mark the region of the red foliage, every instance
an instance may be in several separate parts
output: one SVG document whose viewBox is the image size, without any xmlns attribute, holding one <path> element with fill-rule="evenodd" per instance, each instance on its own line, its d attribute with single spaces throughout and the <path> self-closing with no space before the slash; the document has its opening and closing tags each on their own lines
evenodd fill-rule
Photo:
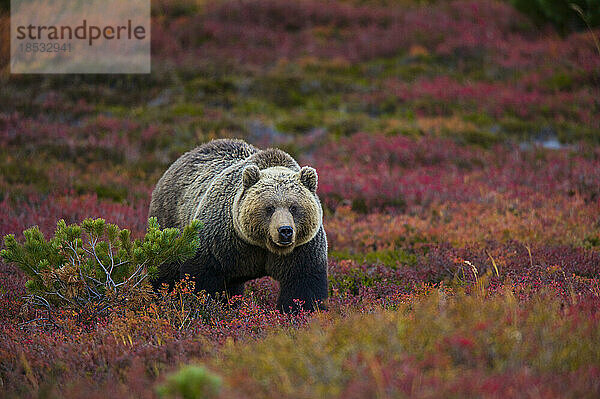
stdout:
<svg viewBox="0 0 600 399">
<path fill-rule="evenodd" d="M 595 154 L 587 154 L 583 148 L 578 153 L 567 150 L 539 153 L 534 150 L 526 151 L 511 147 L 497 146 L 489 153 L 475 147 L 461 147 L 449 140 L 427 137 L 415 140 L 400 136 L 391 137 L 362 134 L 358 134 L 323 147 L 312 158 L 321 178 L 319 184 L 319 192 L 326 204 L 334 208 L 345 201 L 363 201 L 366 208 L 412 208 L 433 203 L 483 200 L 491 194 L 497 192 L 519 199 L 526 199 L 539 194 L 546 196 L 558 193 L 571 196 L 577 193 L 596 203 L 600 198 L 600 158 Z"/>
<path fill-rule="evenodd" d="M 0 99 L 9 111 L 0 114 L 0 237 L 36 225 L 48 236 L 61 218 L 72 224 L 88 217 L 101 217 L 140 235 L 145 231 L 151 186 L 175 155 L 200 140 L 242 132 L 247 121 L 238 115 L 250 99 L 274 113 L 272 121 L 295 114 L 297 110 L 273 105 L 259 93 L 250 93 L 245 81 L 267 80 L 281 72 L 276 63 L 324 81 L 325 68 L 352 67 L 338 73 L 358 87 L 335 95 L 336 112 L 317 102 L 306 106 L 324 120 L 343 109 L 357 107 L 370 122 L 390 122 L 374 117 L 389 102 L 399 111 L 389 118 L 408 124 L 441 115 L 468 126 L 465 115 L 489 118 L 495 125 L 513 119 L 521 123 L 574 124 L 593 140 L 599 127 L 600 61 L 589 32 L 561 38 L 551 31 L 538 31 L 504 1 L 457 1 L 410 7 L 357 6 L 348 2 L 247 0 L 209 3 L 199 12 L 152 18 L 152 49 L 156 64 L 167 77 L 152 76 L 138 85 L 144 88 L 140 117 L 131 119 L 129 96 L 112 111 L 110 97 L 114 87 L 90 84 L 92 96 L 70 100 L 70 91 L 50 88 L 30 101 L 14 105 L 3 95 Z M 271 132 L 300 154 L 301 162 L 317 167 L 330 249 L 330 300 L 323 318 L 398 309 L 432 293 L 462 291 L 487 298 L 509 290 L 520 304 L 547 294 L 562 305 L 560 315 L 574 324 L 599 321 L 600 311 L 600 149 L 586 142 L 553 150 L 506 142 L 485 148 L 460 144 L 463 125 L 449 129 L 458 139 L 361 133 L 338 137 L 320 126 L 301 137 Z M 108 319 L 64 313 L 54 326 L 30 324 L 36 312 L 22 307 L 25 278 L 15 267 L 0 262 L 0 382 L 5 392 L 19 396 L 113 397 L 129 395 L 152 397 L 155 380 L 181 363 L 213 358 L 231 342 L 250 342 L 305 327 L 315 316 L 308 313 L 284 315 L 274 309 L 279 285 L 267 277 L 247 284 L 245 295 L 218 302 L 193 293 L 188 281 L 139 309 L 115 309 Z M 344 371 L 349 377 L 341 397 L 398 396 L 425 397 L 543 397 L 599 395 L 600 370 L 596 367 L 534 373 L 522 364 L 490 374 L 483 371 L 492 355 L 478 344 L 477 336 L 494 334 L 495 323 L 480 322 L 470 331 L 456 331 L 439 341 L 436 354 L 419 358 L 399 354 L 394 360 L 360 355 L 346 359 Z M 226 64 L 245 71 L 224 86 L 210 87 L 218 94 L 205 101 L 195 86 L 186 86 L 189 71 L 194 84 L 205 84 L 204 69 L 231 72 Z M 196 120 L 186 113 L 192 101 L 202 101 L 203 115 Z M 145 104 L 162 90 L 172 97 L 164 106 Z M 14 77 L 16 92 L 29 83 L 24 77 Z M 177 81 L 177 87 L 161 88 L 162 78 Z M 431 369 L 451 375 L 444 379 L 425 372 Z M 169 108 L 181 102 L 183 116 Z M 490 128 L 491 143 L 502 141 Z M 76 97 L 86 88 L 70 87 Z"/>
</svg>

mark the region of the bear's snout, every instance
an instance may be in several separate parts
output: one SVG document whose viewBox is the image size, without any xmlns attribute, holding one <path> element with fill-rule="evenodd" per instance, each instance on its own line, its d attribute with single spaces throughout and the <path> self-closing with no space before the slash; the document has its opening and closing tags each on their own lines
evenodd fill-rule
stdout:
<svg viewBox="0 0 600 399">
<path fill-rule="evenodd" d="M 296 233 L 294 220 L 292 215 L 287 208 L 281 207 L 276 209 L 271 217 L 269 229 L 271 241 L 270 239 L 266 245 L 277 253 L 286 253 L 293 249 L 296 239 Z"/>
<path fill-rule="evenodd" d="M 282 226 L 278 228 L 279 238 L 279 243 L 284 244 L 289 244 L 292 242 L 293 234 L 293 228 L 290 226 Z"/>
</svg>

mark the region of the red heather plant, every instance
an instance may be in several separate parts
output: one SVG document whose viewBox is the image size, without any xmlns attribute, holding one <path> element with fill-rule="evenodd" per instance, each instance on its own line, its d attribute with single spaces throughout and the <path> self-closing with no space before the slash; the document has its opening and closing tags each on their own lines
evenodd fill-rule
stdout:
<svg viewBox="0 0 600 399">
<path fill-rule="evenodd" d="M 0 252 L 0 256 L 6 261 L 16 265 L 31 279 L 25 284 L 28 292 L 27 303 L 35 307 L 41 307 L 47 311 L 47 320 L 51 322 L 54 310 L 63 309 L 79 312 L 90 310 L 99 315 L 105 314 L 110 308 L 128 301 L 133 305 L 143 303 L 150 295 L 149 280 L 157 274 L 158 266 L 166 261 L 181 261 L 192 256 L 199 244 L 197 234 L 202 225 L 195 220 L 180 233 L 178 229 L 170 228 L 161 230 L 156 218 L 149 218 L 146 236 L 141 239 L 132 240 L 129 230 L 122 229 L 101 219 L 86 219 L 79 225 L 67 225 L 63 219 L 59 221 L 53 238 L 47 241 L 37 226 L 23 231 L 24 243 L 19 243 L 11 233 L 4 238 L 5 249 Z"/>
<path fill-rule="evenodd" d="M 259 341 L 225 345 L 219 357 L 206 364 L 221 373 L 229 397 L 295 398 L 300 397 L 442 397 L 482 397 L 515 396 L 508 387 L 525 387 L 550 397 L 592 397 L 600 392 L 597 364 L 600 352 L 595 340 L 599 338 L 599 318 L 596 310 L 565 304 L 554 296 L 544 293 L 537 294 L 529 301 L 521 304 L 508 289 L 490 298 L 461 293 L 453 294 L 440 289 L 398 305 L 398 311 L 375 309 L 368 313 L 356 312 L 350 316 L 331 320 L 329 313 L 315 318 L 309 328 L 292 334 L 274 334 Z M 465 373 L 475 379 L 470 382 L 458 376 Z M 554 378 L 561 380 L 562 384 L 545 385 Z M 573 378 L 577 373 L 581 373 L 592 380 Z M 577 395 L 587 389 L 587 395 Z"/>
<path fill-rule="evenodd" d="M 581 196 L 556 195 L 551 197 L 536 193 L 527 198 L 518 198 L 497 192 L 465 202 L 446 202 L 431 206 L 416 214 L 374 212 L 362 214 L 351 210 L 349 206 L 338 206 L 333 214 L 329 215 L 325 221 L 330 246 L 338 252 L 350 252 L 354 254 L 367 253 L 371 251 L 394 250 L 413 247 L 416 243 L 429 242 L 448 242 L 457 247 L 468 245 L 484 245 L 491 241 L 505 242 L 512 240 L 523 242 L 543 242 L 547 245 L 562 245 L 600 247 L 600 225 L 588 222 L 595 220 L 600 212 L 600 202 L 585 201 Z"/>
<path fill-rule="evenodd" d="M 415 44 L 446 54 L 463 49 L 490 49 L 507 48 L 513 35 L 519 36 L 532 31 L 532 26 L 511 7 L 501 2 L 487 1 L 471 1 L 439 2 L 428 7 L 407 7 L 399 5 L 377 6 L 372 4 L 365 6 L 319 1 L 285 2 L 270 0 L 254 0 L 242 2 L 218 2 L 210 4 L 199 14 L 171 19 L 166 18 L 156 19 L 153 28 L 153 49 L 159 57 L 181 59 L 194 54 L 201 54 L 208 58 L 260 65 L 271 63 L 280 59 L 295 59 L 307 55 L 320 58 L 339 59 L 356 62 L 397 54 Z"/>
<path fill-rule="evenodd" d="M 571 148 L 554 151 L 539 150 L 535 147 L 530 150 L 522 150 L 513 146 L 496 146 L 493 151 L 483 151 L 477 147 L 460 146 L 450 140 L 426 136 L 415 140 L 400 136 L 389 137 L 359 133 L 322 146 L 312 157 L 312 162 L 320 172 L 319 192 L 325 204 L 334 209 L 345 203 L 350 203 L 354 210 L 365 213 L 377 209 L 405 209 L 412 211 L 418 208 L 427 208 L 433 204 L 478 201 L 490 202 L 496 194 L 500 194 L 507 199 L 520 201 L 548 196 L 565 195 L 571 197 L 579 195 L 584 202 L 597 202 L 600 197 L 600 159 L 596 153 L 580 147 L 575 151 Z"/>
<path fill-rule="evenodd" d="M 542 115 L 549 116 L 557 120 L 569 119 L 574 120 L 579 120 L 598 128 L 597 122 L 590 114 L 595 105 L 595 99 L 598 95 L 598 90 L 592 87 L 586 87 L 575 91 L 549 93 L 544 91 L 542 87 L 528 88 L 525 84 L 511 85 L 502 82 L 496 83 L 477 82 L 463 84 L 444 76 L 431 79 L 420 79 L 413 83 L 408 84 L 397 79 L 390 79 L 386 81 L 386 85 L 397 97 L 400 102 L 413 102 L 419 104 L 418 112 L 426 114 L 436 114 L 441 104 L 447 104 L 460 105 L 462 110 L 466 109 L 484 111 L 496 117 L 501 117 L 505 115 L 514 115 L 523 119 L 530 119 Z M 494 97 L 490 95 L 493 91 Z"/>
<path fill-rule="evenodd" d="M 195 281 L 191 279 L 187 274 L 184 279 L 176 282 L 172 290 L 166 284 L 161 287 L 155 307 L 154 312 L 156 316 L 166 321 L 179 331 L 185 331 L 190 329 L 195 323 L 202 322 L 208 322 L 219 317 L 223 311 L 223 302 L 219 302 L 219 298 L 212 298 L 204 292 L 196 292 L 195 287 Z"/>
<path fill-rule="evenodd" d="M 554 66 L 559 59 L 575 70 L 591 77 L 596 76 L 598 61 L 597 50 L 593 40 L 581 34 L 561 39 L 552 31 L 538 30 L 505 1 L 465 1 L 437 2 L 426 7 L 408 7 L 396 4 L 383 7 L 372 4 L 364 6 L 317 1 L 283 2 L 268 0 L 253 0 L 242 2 L 217 2 L 209 4 L 199 13 L 172 18 L 153 18 L 153 52 L 160 59 L 169 59 L 192 65 L 206 64 L 206 59 L 237 64 L 270 65 L 282 59 L 297 60 L 307 56 L 323 59 L 335 59 L 353 63 L 381 57 L 403 54 L 412 46 L 416 45 L 426 50 L 428 54 L 461 64 L 465 58 L 481 59 L 488 68 L 496 71 L 498 67 L 523 71 L 549 64 Z"/>
<path fill-rule="evenodd" d="M 141 237 L 145 233 L 148 204 L 148 199 L 140 200 L 132 204 L 118 203 L 112 201 L 99 199 L 96 195 L 86 195 L 76 196 L 73 192 L 44 196 L 37 194 L 31 194 L 16 204 L 9 196 L 0 202 L 0 213 L 3 217 L 0 221 L 0 235 L 5 235 L 17 231 L 21 231 L 32 225 L 38 225 L 43 234 L 48 235 L 53 232 L 57 220 L 63 219 L 68 223 L 78 223 L 89 217 L 102 217 L 108 222 L 120 225 L 128 225 L 134 238 Z"/>
</svg>

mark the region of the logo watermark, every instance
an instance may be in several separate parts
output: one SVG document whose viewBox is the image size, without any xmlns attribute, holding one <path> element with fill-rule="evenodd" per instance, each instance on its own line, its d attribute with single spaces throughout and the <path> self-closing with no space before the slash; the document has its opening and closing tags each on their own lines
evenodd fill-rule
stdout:
<svg viewBox="0 0 600 399">
<path fill-rule="evenodd" d="M 11 73 L 150 73 L 150 0 L 11 0 Z"/>
</svg>

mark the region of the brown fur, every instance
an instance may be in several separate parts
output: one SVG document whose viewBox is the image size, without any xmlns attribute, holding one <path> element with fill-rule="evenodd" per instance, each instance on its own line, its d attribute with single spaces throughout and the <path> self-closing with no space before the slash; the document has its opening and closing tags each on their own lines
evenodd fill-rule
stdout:
<svg viewBox="0 0 600 399">
<path fill-rule="evenodd" d="M 210 293 L 226 290 L 230 294 L 241 293 L 245 281 L 266 275 L 271 276 L 281 282 L 281 293 L 278 306 L 286 310 L 293 306 L 293 299 L 304 300 L 307 308 L 312 308 L 315 302 L 327 297 L 327 245 L 322 223 L 322 209 L 316 193 L 317 175 L 314 169 L 307 167 L 301 168 L 291 156 L 278 149 L 260 150 L 240 140 L 215 140 L 184 154 L 162 176 L 153 192 L 149 214 L 157 218 L 162 227 L 183 227 L 195 218 L 201 220 L 204 226 L 200 233 L 201 245 L 195 257 L 181 265 L 161 265 L 160 276 L 156 283 L 172 283 L 187 273 L 196 278 L 197 288 L 206 290 Z M 280 243 L 278 229 L 283 226 L 293 227 L 292 243 Z"/>
</svg>

